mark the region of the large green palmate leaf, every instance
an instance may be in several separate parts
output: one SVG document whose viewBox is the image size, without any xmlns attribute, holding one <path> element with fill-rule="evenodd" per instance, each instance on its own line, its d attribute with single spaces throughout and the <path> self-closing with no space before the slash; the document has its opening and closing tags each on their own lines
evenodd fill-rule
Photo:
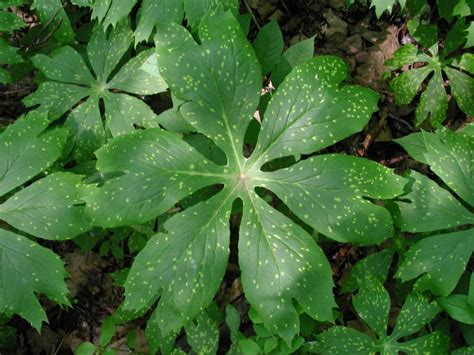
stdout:
<svg viewBox="0 0 474 355">
<path fill-rule="evenodd" d="M 134 96 L 116 92 L 118 91 L 139 95 L 149 95 L 164 91 L 166 86 L 159 73 L 156 63 L 156 56 L 153 49 L 145 50 L 130 60 L 117 72 L 117 66 L 132 44 L 132 32 L 126 22 L 120 22 L 112 31 L 104 32 L 101 27 L 96 27 L 87 47 L 87 57 L 94 72 L 91 72 L 82 56 L 71 47 L 63 47 L 53 52 L 51 56 L 37 55 L 32 59 L 36 67 L 40 69 L 50 81 L 43 82 L 37 91 L 24 99 L 26 106 L 40 105 L 58 117 L 72 109 L 65 123 L 70 130 L 70 138 L 74 151 L 74 157 L 80 161 L 90 159 L 93 152 L 102 146 L 110 135 L 115 136 L 134 130 L 134 126 L 151 127 L 158 125 L 157 117 L 145 103 Z M 100 112 L 100 101 L 104 101 L 105 109 L 105 127 Z"/>
<path fill-rule="evenodd" d="M 276 158 L 292 155 L 312 153 L 352 134 L 362 128 L 376 109 L 377 95 L 370 90 L 344 84 L 348 69 L 342 60 L 330 56 L 317 57 L 299 65 L 289 74 L 269 104 L 255 151 L 249 159 L 243 155 L 244 134 L 259 103 L 261 83 L 260 67 L 252 48 L 232 13 L 220 11 L 201 19 L 199 45 L 186 29 L 176 24 L 159 24 L 155 40 L 160 72 L 181 104 L 179 111 L 183 119 L 199 133 L 211 139 L 226 155 L 227 164 L 217 166 L 176 135 L 157 128 L 134 132 L 115 138 L 97 153 L 99 172 L 120 173 L 86 197 L 86 210 L 97 226 L 110 227 L 145 222 L 163 213 L 187 196 L 203 187 L 219 184 L 223 188 L 210 198 L 172 216 L 164 225 L 164 232 L 153 237 L 134 262 L 126 283 L 124 308 L 134 310 L 146 308 L 159 297 L 158 305 L 150 321 L 149 332 L 163 339 L 179 331 L 208 306 L 219 286 L 226 269 L 229 252 L 229 219 L 233 202 L 239 198 L 244 204 L 239 243 L 239 260 L 246 297 L 270 331 L 284 338 L 289 347 L 299 328 L 299 319 L 295 301 L 310 317 L 323 321 L 332 321 L 333 300 L 331 270 L 325 255 L 309 234 L 294 221 L 265 202 L 255 190 L 259 186 L 276 192 L 301 219 L 330 238 L 364 244 L 378 243 L 392 235 L 389 213 L 382 207 L 364 200 L 392 198 L 402 193 L 405 181 L 387 169 L 364 159 L 333 155 L 317 156 L 282 171 L 262 172 L 262 166 Z M 314 193 L 321 197 L 305 197 Z"/>
<path fill-rule="evenodd" d="M 91 224 L 84 214 L 84 205 L 80 200 L 84 186 L 81 181 L 81 177 L 70 173 L 58 172 L 36 181 L 14 194 L 15 190 L 44 171 L 60 157 L 66 140 L 66 131 L 62 129 L 46 130 L 50 122 L 46 114 L 33 111 L 20 118 L 0 135 L 0 210 L 0 220 L 6 224 L 37 237 L 48 239 L 70 239 L 90 229 Z M 45 312 L 36 298 L 35 294 L 42 294 L 61 305 L 69 304 L 66 294 L 67 290 L 64 281 L 66 274 L 63 264 L 53 252 L 40 246 L 37 242 L 19 234 L 0 229 L 0 312 L 9 315 L 17 314 L 31 323 L 40 332 L 42 322 L 47 320 Z M 5 202 L 3 196 L 10 196 Z"/>
<path fill-rule="evenodd" d="M 464 230 L 436 235 L 425 238 L 416 243 L 405 255 L 396 275 L 404 281 L 418 278 L 414 287 L 421 292 L 427 290 L 438 296 L 446 296 L 454 290 L 474 250 L 474 238 L 473 229 L 468 226 L 474 224 L 474 214 L 465 205 L 474 206 L 474 184 L 473 177 L 474 161 L 473 157 L 474 141 L 473 136 L 468 133 L 455 133 L 448 130 L 443 130 L 433 133 L 422 132 L 397 140 L 401 145 L 413 156 L 430 166 L 443 182 L 453 193 L 422 174 L 412 171 L 410 175 L 409 192 L 396 202 L 400 212 L 397 222 L 402 231 L 417 232 L 432 232 L 446 229 L 463 227 Z M 458 200 L 457 196 L 463 199 L 464 203 Z"/>
<path fill-rule="evenodd" d="M 403 338 L 417 333 L 439 313 L 440 309 L 435 302 L 431 302 L 425 297 L 414 292 L 408 295 L 397 318 L 396 325 L 391 334 L 387 335 L 388 318 L 391 304 L 388 292 L 383 286 L 379 279 L 368 273 L 359 284 L 360 288 L 358 293 L 353 298 L 353 304 L 357 313 L 374 335 L 374 337 L 370 336 L 350 327 L 335 326 L 317 336 L 317 341 L 311 344 L 310 350 L 322 354 L 396 354 L 400 353 L 421 354 L 446 354 L 449 343 L 447 336 L 440 332 L 435 332 L 407 341 L 402 341 Z"/>
</svg>

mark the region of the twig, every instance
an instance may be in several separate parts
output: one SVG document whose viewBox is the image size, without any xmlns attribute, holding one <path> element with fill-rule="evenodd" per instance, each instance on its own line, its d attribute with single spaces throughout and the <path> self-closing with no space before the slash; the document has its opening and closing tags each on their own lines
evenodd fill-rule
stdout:
<svg viewBox="0 0 474 355">
<path fill-rule="evenodd" d="M 381 112 L 381 117 L 380 119 L 374 127 L 368 131 L 366 136 L 363 142 L 361 147 L 357 149 L 356 154 L 361 157 L 366 155 L 367 151 L 375 138 L 376 138 L 382 129 L 384 124 L 385 124 L 386 117 L 388 116 L 388 111 L 389 110 L 385 109 Z"/>
<path fill-rule="evenodd" d="M 243 1 L 247 10 L 251 14 L 253 22 L 254 22 L 258 29 L 259 30 L 261 30 L 261 26 L 260 26 L 252 9 L 249 5 L 247 1 L 248 0 L 245 0 Z"/>
</svg>

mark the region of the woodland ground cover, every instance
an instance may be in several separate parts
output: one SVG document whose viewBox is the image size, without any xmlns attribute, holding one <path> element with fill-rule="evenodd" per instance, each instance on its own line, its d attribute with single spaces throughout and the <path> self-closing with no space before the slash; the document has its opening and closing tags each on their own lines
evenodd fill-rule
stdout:
<svg viewBox="0 0 474 355">
<path fill-rule="evenodd" d="M 2 96 L 0 146 L 0 348 L 2 353 L 199 353 L 264 354 L 309 353 L 334 354 L 400 353 L 471 354 L 474 349 L 474 286 L 471 263 L 474 241 L 473 147 L 474 79 L 473 1 L 380 0 L 364 1 L 193 1 L 5 0 L 0 3 L 0 79 Z"/>
</svg>

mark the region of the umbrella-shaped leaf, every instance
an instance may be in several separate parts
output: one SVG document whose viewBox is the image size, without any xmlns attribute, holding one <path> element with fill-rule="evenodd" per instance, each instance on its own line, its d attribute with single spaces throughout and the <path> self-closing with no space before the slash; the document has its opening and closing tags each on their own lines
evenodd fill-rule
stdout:
<svg viewBox="0 0 474 355">
<path fill-rule="evenodd" d="M 158 126 L 157 117 L 145 103 L 135 97 L 117 91 L 143 95 L 153 94 L 166 90 L 166 85 L 160 75 L 153 50 L 145 50 L 129 61 L 114 75 L 112 74 L 132 44 L 132 32 L 126 22 L 121 22 L 109 31 L 103 31 L 101 27 L 96 27 L 87 47 L 87 57 L 93 71 L 89 69 L 81 55 L 69 46 L 61 48 L 48 55 L 38 55 L 33 58 L 34 64 L 51 80 L 42 83 L 37 91 L 23 100 L 29 106 L 40 105 L 58 117 L 75 106 L 66 121 L 66 126 L 71 128 L 71 144 L 75 158 L 80 161 L 90 159 L 93 152 L 101 146 L 109 134 L 116 136 L 135 129 L 135 125 L 141 127 Z M 105 128 L 102 122 L 99 106 L 102 99 L 105 105 Z"/>
<path fill-rule="evenodd" d="M 179 204 L 185 210 L 170 218 L 164 225 L 164 231 L 151 239 L 134 262 L 125 285 L 127 309 L 144 309 L 159 297 L 159 301 L 149 326 L 164 339 L 185 327 L 210 304 L 225 271 L 229 252 L 229 218 L 233 202 L 240 198 L 244 205 L 239 241 L 239 261 L 242 272 L 242 283 L 247 298 L 267 328 L 284 338 L 289 348 L 299 329 L 298 308 L 319 321 L 332 321 L 335 304 L 332 294 L 331 270 L 325 255 L 306 230 L 264 201 L 254 189 L 261 187 L 286 192 L 278 182 L 285 177 L 287 186 L 295 190 L 301 206 L 289 206 L 302 218 L 307 214 L 317 214 L 321 220 L 328 214 L 336 227 L 338 213 L 314 210 L 311 201 L 300 198 L 299 193 L 320 191 L 343 210 L 343 204 L 364 205 L 368 212 L 357 211 L 357 226 L 339 238 L 349 238 L 353 230 L 373 228 L 384 235 L 371 238 L 358 236 L 361 243 L 376 243 L 390 234 L 388 213 L 371 202 L 362 202 L 362 197 L 376 199 L 393 198 L 403 192 L 404 180 L 386 169 L 363 159 L 332 156 L 311 158 L 295 166 L 294 171 L 261 172 L 261 167 L 267 162 L 284 155 L 314 152 L 354 133 L 365 125 L 376 108 L 378 95 L 368 89 L 342 84 L 347 75 L 344 63 L 335 57 L 318 57 L 299 65 L 290 73 L 269 105 L 274 111 L 264 118 L 258 147 L 248 159 L 243 155 L 244 135 L 260 100 L 261 72 L 256 56 L 232 13 L 219 10 L 200 19 L 199 45 L 186 29 L 176 24 L 159 24 L 155 38 L 160 72 L 180 103 L 179 112 L 182 119 L 225 152 L 227 164 L 220 166 L 207 159 L 177 135 L 158 128 L 151 128 L 117 137 L 97 153 L 99 172 L 115 175 L 86 197 L 88 212 L 98 226 L 109 227 L 146 222 L 165 212 L 185 197 L 203 187 L 219 184 L 224 188 L 211 198 L 186 209 L 186 204 Z M 295 145 L 292 152 L 283 148 L 293 134 L 302 132 L 310 125 L 304 144 Z M 334 168 L 339 159 L 346 164 L 343 169 Z M 365 171 L 357 175 L 353 166 L 361 166 Z M 329 237 L 331 223 L 323 222 Z M 316 183 L 319 174 L 325 177 L 320 184 Z M 311 180 L 313 185 L 299 182 L 306 179 Z M 336 183 L 342 186 L 331 193 Z M 324 176 L 324 164 L 330 168 Z M 311 134 L 319 138 L 315 143 Z"/>
</svg>

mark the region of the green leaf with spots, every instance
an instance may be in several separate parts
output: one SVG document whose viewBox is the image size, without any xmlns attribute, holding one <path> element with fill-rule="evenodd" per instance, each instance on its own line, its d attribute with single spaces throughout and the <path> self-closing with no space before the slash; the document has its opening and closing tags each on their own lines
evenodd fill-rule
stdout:
<svg viewBox="0 0 474 355">
<path fill-rule="evenodd" d="M 360 285 L 369 274 L 377 278 L 382 283 L 386 282 L 390 266 L 391 265 L 394 252 L 390 249 L 385 249 L 381 251 L 370 255 L 359 261 L 353 266 L 344 282 L 342 289 L 343 292 L 352 292 L 358 289 Z"/>
<path fill-rule="evenodd" d="M 187 337 L 187 342 L 197 354 L 216 354 L 218 349 L 219 333 L 218 325 L 214 319 L 205 311 L 204 311 L 193 321 L 188 324 L 185 328 Z"/>
<path fill-rule="evenodd" d="M 474 236 L 469 225 L 474 224 L 474 214 L 466 205 L 474 206 L 474 185 L 472 173 L 474 162 L 472 154 L 474 146 L 473 137 L 467 134 L 457 133 L 445 129 L 432 133 L 422 132 L 397 140 L 408 152 L 424 163 L 429 165 L 445 185 L 441 185 L 418 172 L 412 171 L 409 175 L 411 181 L 407 186 L 408 192 L 396 202 L 400 212 L 397 222 L 402 231 L 415 232 L 431 232 L 462 227 L 461 231 L 430 236 L 419 241 L 405 254 L 396 276 L 405 281 L 418 278 L 414 288 L 421 292 L 427 290 L 438 296 L 446 296 L 452 292 L 465 269 L 474 249 Z"/>
<path fill-rule="evenodd" d="M 37 299 L 35 294 L 42 294 L 60 305 L 70 305 L 67 296 L 67 290 L 64 279 L 67 275 L 62 262 L 57 255 L 33 241 L 23 236 L 1 229 L 0 231 L 0 313 L 10 315 L 17 314 L 29 322 L 36 330 L 40 331 L 42 322 L 47 320 L 46 314 Z"/>
<path fill-rule="evenodd" d="M 45 30 L 49 36 L 49 32 L 60 44 L 72 44 L 75 38 L 74 31 L 68 16 L 65 11 L 61 0 L 34 0 L 31 6 L 37 13 L 42 23 L 46 26 Z"/>
<path fill-rule="evenodd" d="M 387 291 L 376 277 L 369 274 L 361 281 L 358 294 L 353 297 L 353 304 L 357 313 L 370 330 L 370 336 L 352 328 L 340 326 L 332 327 L 316 337 L 317 341 L 311 345 L 310 350 L 323 354 L 359 354 L 386 353 L 389 348 L 391 353 L 396 354 L 401 352 L 413 353 L 417 352 L 446 354 L 449 343 L 447 336 L 440 332 L 436 332 L 407 341 L 403 341 L 404 337 L 416 335 L 441 311 L 436 302 L 431 302 L 425 297 L 417 293 L 409 293 L 396 320 L 396 326 L 389 336 L 387 333 L 388 319 L 391 305 L 389 295 Z"/>
<path fill-rule="evenodd" d="M 453 40 L 448 43 L 449 49 L 438 55 L 437 44 L 437 29 L 434 25 L 424 26 L 413 20 L 409 24 L 410 33 L 423 45 L 429 47 L 430 55 L 420 52 L 412 45 L 406 45 L 399 48 L 385 64 L 393 71 L 408 65 L 426 64 L 420 68 L 410 68 L 391 80 L 390 87 L 395 96 L 395 102 L 399 105 L 406 105 L 410 104 L 420 89 L 423 83 L 427 81 L 426 89 L 421 95 L 420 101 L 416 109 L 415 122 L 418 126 L 428 119 L 434 127 L 439 127 L 445 119 L 448 106 L 448 96 L 446 92 L 446 85 L 443 75 L 448 77 L 452 95 L 462 110 L 469 116 L 474 115 L 474 78 L 470 75 L 463 72 L 463 70 L 469 71 L 470 63 L 465 61 L 470 58 L 462 56 L 460 60 L 445 57 L 464 42 L 454 42 L 459 38 L 459 34 L 453 35 Z"/>
<path fill-rule="evenodd" d="M 158 128 L 150 128 L 116 137 L 97 153 L 97 167 L 101 173 L 112 176 L 86 197 L 86 210 L 96 225 L 107 227 L 143 223 L 163 214 L 189 195 L 205 187 L 214 186 L 216 192 L 211 197 L 188 208 L 185 203 L 178 204 L 180 211 L 166 221 L 161 232 L 152 237 L 133 263 L 125 285 L 125 309 L 145 310 L 159 297 L 158 304 L 149 323 L 151 328 L 162 339 L 177 333 L 192 322 L 211 302 L 221 283 L 229 258 L 229 220 L 234 202 L 239 198 L 243 203 L 243 213 L 239 236 L 239 262 L 245 295 L 266 329 L 283 338 L 288 348 L 300 347 L 299 341 L 292 342 L 300 327 L 300 312 L 320 321 L 332 321 L 335 304 L 332 293 L 333 282 L 329 263 L 320 247 L 299 223 L 275 209 L 256 192 L 256 187 L 272 190 L 300 219 L 332 239 L 363 244 L 375 244 L 391 236 L 393 230 L 389 213 L 375 201 L 396 197 L 402 193 L 406 181 L 386 168 L 368 160 L 331 154 L 312 157 L 288 168 L 272 172 L 262 171 L 262 167 L 276 158 L 299 154 L 312 154 L 362 129 L 376 109 L 378 97 L 373 91 L 344 83 L 347 78 L 347 67 L 341 59 L 328 56 L 317 57 L 296 66 L 281 84 L 269 104 L 255 150 L 249 158 L 244 157 L 244 134 L 259 103 L 262 76 L 258 60 L 239 23 L 230 12 L 220 10 L 201 19 L 199 30 L 199 45 L 185 28 L 175 24 L 159 24 L 155 40 L 160 71 L 180 105 L 179 114 L 191 129 L 206 137 L 225 153 L 220 165 L 208 159 L 179 136 Z"/>
<path fill-rule="evenodd" d="M 8 44 L 8 42 L 4 39 L 0 37 L 0 64 L 17 64 L 21 62 L 22 61 L 22 57 L 17 53 L 18 49 Z"/>
<path fill-rule="evenodd" d="M 20 191 L 0 205 L 0 218 L 16 228 L 37 237 L 53 240 L 61 240 L 73 238 L 80 234 L 84 233 L 90 229 L 90 222 L 84 215 L 84 204 L 79 200 L 84 192 L 84 186 L 81 181 L 83 177 L 70 173 L 58 172 L 39 180 Z"/>
<path fill-rule="evenodd" d="M 454 97 L 460 108 L 469 116 L 474 116 L 474 78 L 471 76 L 456 69 L 452 68 L 445 68 L 445 72 L 447 76 L 450 81 L 451 90 Z"/>
<path fill-rule="evenodd" d="M 364 355 L 377 351 L 376 347 L 372 338 L 352 328 L 340 326 L 334 326 L 317 337 L 318 341 L 312 342 L 308 350 L 315 353 L 322 354 L 327 354 L 350 355 L 354 354 L 359 355 Z"/>
<path fill-rule="evenodd" d="M 5 131 L 0 135 L 0 197 L 20 186 L 34 177 L 53 164 L 61 155 L 66 139 L 67 132 L 63 129 L 46 130 L 50 123 L 47 115 L 38 113 L 33 111 L 29 114 L 21 117 L 13 124 L 7 127 Z"/>
<path fill-rule="evenodd" d="M 397 220 L 398 224 L 402 231 L 413 232 L 429 232 L 474 223 L 474 214 L 467 209 L 456 199 L 454 195 L 427 177 L 415 171 L 411 171 L 407 176 L 410 180 L 409 186 L 410 190 L 407 194 L 402 196 L 396 203 L 400 211 L 400 216 Z"/>
<path fill-rule="evenodd" d="M 21 28 L 26 25 L 23 21 L 19 16 L 12 12 L 2 11 L 0 11 L 0 32 L 12 32 Z"/>
<path fill-rule="evenodd" d="M 359 292 L 351 299 L 355 310 L 364 323 L 373 331 L 377 337 L 382 338 L 386 336 L 387 326 L 390 308 L 390 297 L 388 291 L 384 288 L 382 283 L 372 275 L 369 274 L 359 281 Z"/>
<path fill-rule="evenodd" d="M 423 25 L 419 19 L 412 19 L 407 23 L 407 27 L 412 37 L 421 45 L 426 48 L 428 48 L 433 55 L 436 55 L 438 50 L 437 41 L 438 43 L 438 29 L 436 25 L 432 24 Z"/>
<path fill-rule="evenodd" d="M 7 84 L 12 82 L 12 76 L 9 68 L 3 68 L 1 65 L 6 64 L 17 64 L 22 62 L 22 57 L 17 53 L 18 49 L 8 43 L 6 39 L 0 36 L 0 80 L 0 84 Z M 0 6 L 0 32 L 8 34 L 25 26 L 25 24 L 21 18 L 15 13 L 6 11 L 9 6 L 22 5 L 20 4 L 10 3 L 2 4 Z"/>
<path fill-rule="evenodd" d="M 453 291 L 465 269 L 474 249 L 474 236 L 471 229 L 463 231 L 437 235 L 423 239 L 414 245 L 405 255 L 402 262 L 398 268 L 396 276 L 402 280 L 402 282 L 418 278 L 415 284 L 415 289 L 421 291 L 429 290 L 434 294 L 438 296 L 444 296 L 448 295 Z"/>
<path fill-rule="evenodd" d="M 46 114 L 33 111 L 19 118 L 0 135 L 0 219 L 5 227 L 10 226 L 39 238 L 50 239 L 63 239 L 72 238 L 90 229 L 91 224 L 84 214 L 84 205 L 80 200 L 85 187 L 80 176 L 70 173 L 58 172 L 36 181 L 16 193 L 15 190 L 37 176 L 52 165 L 61 155 L 66 139 L 66 131 L 62 129 L 47 130 L 50 122 Z M 17 314 L 28 321 L 40 332 L 42 321 L 47 321 L 46 314 L 37 299 L 35 294 L 41 294 L 61 305 L 69 304 L 66 294 L 67 290 L 64 280 L 66 273 L 62 263 L 54 253 L 22 235 L 0 229 L 0 314 L 12 315 Z"/>
<path fill-rule="evenodd" d="M 49 80 L 41 84 L 38 90 L 23 100 L 27 106 L 40 105 L 58 117 L 72 109 L 64 125 L 70 129 L 70 144 L 73 150 L 73 155 L 79 162 L 90 159 L 94 151 L 101 147 L 110 135 L 114 137 L 135 130 L 134 126 L 151 127 L 158 125 L 157 117 L 147 105 L 136 97 L 128 94 L 149 95 L 164 91 L 167 86 L 161 77 L 157 67 L 156 56 L 153 49 L 145 50 L 133 57 L 121 68 L 117 67 L 132 43 L 132 33 L 126 22 L 120 22 L 112 31 L 104 32 L 101 27 L 96 27 L 87 46 L 88 59 L 93 69 L 91 72 L 85 60 L 77 51 L 70 47 L 63 47 L 55 51 L 49 56 L 40 54 L 33 57 L 33 62 Z M 100 105 L 103 101 L 105 108 L 105 118 L 101 116 Z"/>
<path fill-rule="evenodd" d="M 400 209 L 401 215 L 399 223 L 403 231 L 418 232 L 434 231 L 474 223 L 474 214 L 461 203 L 454 194 L 450 192 L 448 188 L 468 204 L 474 207 L 474 183 L 472 173 L 474 162 L 472 152 L 474 148 L 474 140 L 472 136 L 444 129 L 435 133 L 421 132 L 396 140 L 401 145 L 418 160 L 429 165 L 447 187 L 442 186 L 427 177 L 414 171 L 410 173 L 411 180 L 409 192 L 400 199 L 397 203 Z"/>
<path fill-rule="evenodd" d="M 466 34 L 466 42 L 464 48 L 472 48 L 474 45 L 474 24 L 472 21 L 469 25 L 469 26 L 465 32 Z"/>
</svg>

